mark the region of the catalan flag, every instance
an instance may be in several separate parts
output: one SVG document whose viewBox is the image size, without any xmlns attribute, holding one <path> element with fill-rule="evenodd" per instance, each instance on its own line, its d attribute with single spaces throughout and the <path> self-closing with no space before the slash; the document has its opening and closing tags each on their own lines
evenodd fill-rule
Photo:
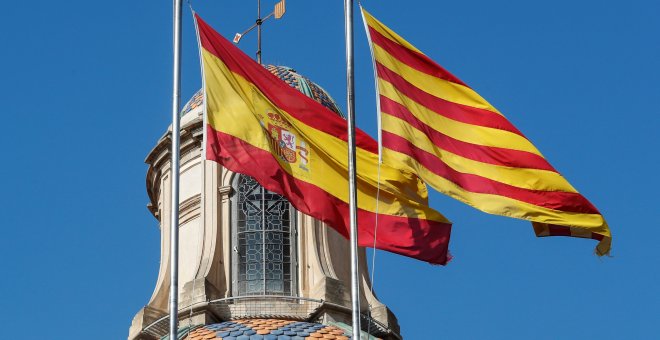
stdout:
<svg viewBox="0 0 660 340">
<path fill-rule="evenodd" d="M 599 211 L 557 172 L 530 141 L 496 109 L 466 84 L 437 64 L 362 8 L 363 17 L 371 46 L 377 83 L 381 121 L 382 162 L 415 172 L 426 182 L 437 190 L 484 212 L 532 221 L 536 236 L 569 236 L 595 239 L 599 241 L 596 250 L 597 255 L 605 255 L 610 251 L 611 237 L 609 228 Z"/>
<path fill-rule="evenodd" d="M 326 223 L 348 238 L 349 232 L 347 122 L 332 111 L 286 84 L 242 52 L 195 15 L 201 47 L 207 110 L 207 145 L 206 157 L 233 171 L 251 176 L 267 189 L 285 196 L 296 209 Z M 380 190 L 378 194 L 378 163 L 377 142 L 362 131 L 358 131 L 356 137 L 358 208 L 358 245 L 373 247 L 376 220 L 378 225 L 375 247 L 435 264 L 446 264 L 451 223 L 439 213 L 428 207 L 426 186 L 415 174 L 385 166 L 380 169 Z"/>
</svg>

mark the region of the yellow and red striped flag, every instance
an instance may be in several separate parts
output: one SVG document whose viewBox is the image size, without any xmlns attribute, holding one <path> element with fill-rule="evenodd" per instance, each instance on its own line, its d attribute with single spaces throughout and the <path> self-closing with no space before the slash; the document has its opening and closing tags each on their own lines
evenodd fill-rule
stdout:
<svg viewBox="0 0 660 340">
<path fill-rule="evenodd" d="M 484 212 L 532 221 L 537 236 L 569 236 L 595 239 L 600 241 L 596 249 L 598 255 L 608 254 L 611 246 L 611 235 L 608 225 L 597 209 L 571 186 L 546 160 L 533 144 L 496 109 L 477 93 L 379 21 L 362 9 L 363 16 L 372 51 L 379 95 L 382 153 L 384 163 L 414 171 L 426 182 L 437 190 Z"/>
<path fill-rule="evenodd" d="M 347 124 L 345 120 L 321 104 L 297 91 L 251 59 L 195 15 L 201 47 L 207 110 L 207 130 L 206 158 L 220 163 L 230 170 L 251 176 L 267 189 L 285 196 L 296 209 L 326 223 L 348 238 L 349 233 Z M 358 206 L 358 245 L 374 247 L 374 232 L 376 220 L 378 225 L 375 247 L 435 264 L 444 264 L 448 261 L 447 248 L 450 235 L 451 223 L 436 211 L 428 207 L 426 186 L 414 173 L 385 166 L 381 167 L 379 201 L 375 200 L 378 189 L 378 143 L 362 131 L 357 131 L 356 140 Z"/>
</svg>

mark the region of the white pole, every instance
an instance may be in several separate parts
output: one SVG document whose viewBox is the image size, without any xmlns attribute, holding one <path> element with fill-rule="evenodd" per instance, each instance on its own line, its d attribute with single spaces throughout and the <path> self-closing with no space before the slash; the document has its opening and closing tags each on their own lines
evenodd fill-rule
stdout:
<svg viewBox="0 0 660 340">
<path fill-rule="evenodd" d="M 353 0 L 345 0 L 345 25 L 346 57 L 347 99 L 348 143 L 349 200 L 350 236 L 351 250 L 350 254 L 351 260 L 351 288 L 352 310 L 352 339 L 359 340 L 361 331 L 360 322 L 359 280 L 358 276 L 357 215 L 356 165 L 355 145 L 355 114 L 354 89 L 353 30 Z"/>
<path fill-rule="evenodd" d="M 171 161 L 171 209 L 170 232 L 170 302 L 169 306 L 170 310 L 170 328 L 169 339 L 174 340 L 178 338 L 178 239 L 179 209 L 179 165 L 180 123 L 180 100 L 181 28 L 182 4 L 182 0 L 173 0 L 173 85 L 172 108 Z"/>
</svg>

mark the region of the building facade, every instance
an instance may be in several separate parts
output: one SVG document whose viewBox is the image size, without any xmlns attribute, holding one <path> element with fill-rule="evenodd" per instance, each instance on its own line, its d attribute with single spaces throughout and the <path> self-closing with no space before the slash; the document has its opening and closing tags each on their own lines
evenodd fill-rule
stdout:
<svg viewBox="0 0 660 340">
<path fill-rule="evenodd" d="M 181 123 L 179 294 L 181 339 L 289 339 L 310 338 L 343 339 L 350 338 L 350 254 L 348 241 L 326 224 L 297 211 L 284 197 L 264 189 L 251 177 L 232 172 L 202 157 L 202 118 L 203 96 L 201 90 L 187 103 L 182 112 Z M 150 201 L 147 208 L 159 222 L 161 241 L 160 268 L 154 291 L 147 304 L 135 316 L 129 330 L 128 340 L 159 339 L 167 334 L 168 324 L 170 199 L 170 131 L 168 131 L 146 158 L 148 168 L 146 185 Z M 362 326 L 364 332 L 383 339 L 400 339 L 398 323 L 393 313 L 370 292 L 365 250 L 360 248 L 361 307 L 363 315 Z M 341 115 L 340 111 L 332 99 L 322 88 L 287 67 L 264 66 L 287 83 Z"/>
</svg>

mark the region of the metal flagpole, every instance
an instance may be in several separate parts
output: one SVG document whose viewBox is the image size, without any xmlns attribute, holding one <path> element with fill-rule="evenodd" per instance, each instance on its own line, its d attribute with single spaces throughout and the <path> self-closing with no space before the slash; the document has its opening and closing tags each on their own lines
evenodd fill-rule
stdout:
<svg viewBox="0 0 660 340">
<path fill-rule="evenodd" d="M 262 56 L 261 44 L 262 26 L 261 28 L 262 23 L 261 12 L 260 0 L 258 0 L 257 3 L 258 17 L 256 22 L 258 35 L 257 40 L 258 47 L 257 52 L 257 62 L 262 65 L 262 60 L 261 56 Z"/>
<path fill-rule="evenodd" d="M 178 250 L 179 198 L 179 165 L 180 123 L 180 78 L 181 70 L 180 66 L 181 62 L 181 30 L 182 0 L 173 0 L 173 85 L 172 108 L 171 154 L 171 208 L 170 231 L 170 314 L 169 318 L 170 325 L 169 340 L 177 339 L 178 327 Z"/>
<path fill-rule="evenodd" d="M 351 266 L 351 288 L 352 310 L 352 339 L 359 340 L 361 331 L 360 322 L 360 312 L 358 268 L 357 225 L 357 206 L 356 173 L 355 115 L 354 90 L 353 31 L 353 0 L 344 0 L 345 22 L 346 57 L 347 97 L 348 145 L 349 193 L 350 220 Z"/>
</svg>

